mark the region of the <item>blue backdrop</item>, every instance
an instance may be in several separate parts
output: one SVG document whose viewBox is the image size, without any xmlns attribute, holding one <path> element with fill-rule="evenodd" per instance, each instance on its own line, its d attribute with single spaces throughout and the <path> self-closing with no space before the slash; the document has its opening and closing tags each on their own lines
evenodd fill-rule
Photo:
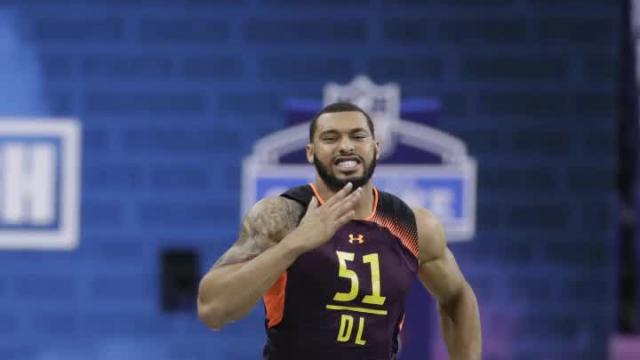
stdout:
<svg viewBox="0 0 640 360">
<path fill-rule="evenodd" d="M 0 251 L 0 359 L 255 359 L 263 342 L 262 310 L 220 332 L 207 331 L 192 313 L 162 313 L 160 305 L 160 253 L 167 248 L 194 248 L 200 252 L 202 272 L 235 240 L 239 222 L 241 161 L 258 138 L 285 126 L 284 100 L 293 96 L 320 99 L 325 82 L 347 83 L 357 74 L 368 74 L 376 83 L 398 82 L 404 97 L 435 97 L 442 100 L 441 128 L 463 139 L 479 163 L 477 236 L 472 242 L 451 245 L 461 266 L 478 295 L 484 329 L 486 359 L 604 359 L 613 322 L 612 256 L 616 131 L 615 106 L 620 10 L 616 1 L 523 0 L 451 1 L 427 0 L 395 1 L 378 0 L 306 1 L 278 0 L 160 1 L 0 0 L 0 115 L 73 116 L 83 121 L 83 139 L 81 244 L 74 252 Z M 441 351 L 438 344 L 423 359 L 436 358 Z"/>
</svg>

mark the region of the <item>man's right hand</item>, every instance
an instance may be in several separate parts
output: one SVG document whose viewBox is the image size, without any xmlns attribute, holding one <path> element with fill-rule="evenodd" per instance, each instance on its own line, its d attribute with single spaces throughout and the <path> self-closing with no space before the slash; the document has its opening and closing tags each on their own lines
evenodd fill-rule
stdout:
<svg viewBox="0 0 640 360">
<path fill-rule="evenodd" d="M 354 218 L 355 214 L 355 207 L 359 200 L 362 194 L 362 187 L 352 192 L 353 185 L 348 183 L 321 206 L 319 206 L 317 197 L 313 197 L 309 204 L 306 212 L 295 231 L 303 236 L 297 237 L 298 243 L 293 245 L 304 253 L 320 246 L 327 242 L 335 233 L 339 228 Z"/>
</svg>

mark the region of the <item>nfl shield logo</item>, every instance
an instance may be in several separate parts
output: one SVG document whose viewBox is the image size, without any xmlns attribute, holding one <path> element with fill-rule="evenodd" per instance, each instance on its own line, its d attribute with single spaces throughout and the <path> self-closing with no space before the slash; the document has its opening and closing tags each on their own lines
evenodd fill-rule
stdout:
<svg viewBox="0 0 640 360">
<path fill-rule="evenodd" d="M 380 156 L 384 157 L 394 151 L 394 142 L 393 129 L 397 127 L 400 121 L 400 87 L 393 83 L 382 85 L 377 85 L 373 83 L 365 76 L 359 76 L 354 79 L 352 83 L 342 86 L 338 84 L 332 83 L 327 84 L 324 89 L 324 104 L 326 105 L 337 102 L 348 102 L 357 105 L 370 115 L 375 124 L 376 136 L 384 145 L 381 150 Z"/>
</svg>

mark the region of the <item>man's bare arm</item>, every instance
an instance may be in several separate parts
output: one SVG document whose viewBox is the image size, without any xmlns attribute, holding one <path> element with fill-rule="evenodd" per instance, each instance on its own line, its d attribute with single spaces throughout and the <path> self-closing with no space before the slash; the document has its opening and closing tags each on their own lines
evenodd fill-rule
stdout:
<svg viewBox="0 0 640 360">
<path fill-rule="evenodd" d="M 263 200 L 256 204 L 244 220 L 240 237 L 233 247 L 223 255 L 201 281 L 198 298 L 198 315 L 210 328 L 219 329 L 225 324 L 245 316 L 262 296 L 300 255 L 317 247 L 328 241 L 338 228 L 353 218 L 355 214 L 354 207 L 362 193 L 361 188 L 351 193 L 352 185 L 348 184 L 320 207 L 316 198 L 312 199 L 303 218 L 296 228 L 297 222 L 303 210 L 301 206 L 290 200 L 278 197 Z"/>
<path fill-rule="evenodd" d="M 274 197 L 258 202 L 245 218 L 237 241 L 230 249 L 217 260 L 213 267 L 217 267 L 245 262 L 256 257 L 284 238 L 289 232 L 295 228 L 303 210 L 301 205 L 291 200 L 281 197 Z"/>
<path fill-rule="evenodd" d="M 438 302 L 441 329 L 447 346 L 450 359 L 455 360 L 480 360 L 482 348 L 481 331 L 478 304 L 473 290 L 466 281 L 446 243 L 444 228 L 431 213 L 423 209 L 415 209 L 419 237 L 420 259 L 419 277 L 421 281 Z"/>
<path fill-rule="evenodd" d="M 238 240 L 214 265 L 210 271 L 205 275 L 200 284 L 198 300 L 198 315 L 210 327 L 218 329 L 228 322 L 236 320 L 246 315 L 260 298 L 297 257 L 294 249 L 288 246 L 275 246 L 294 229 L 303 211 L 302 206 L 290 200 L 280 197 L 275 197 L 262 200 L 257 203 L 244 219 Z"/>
</svg>

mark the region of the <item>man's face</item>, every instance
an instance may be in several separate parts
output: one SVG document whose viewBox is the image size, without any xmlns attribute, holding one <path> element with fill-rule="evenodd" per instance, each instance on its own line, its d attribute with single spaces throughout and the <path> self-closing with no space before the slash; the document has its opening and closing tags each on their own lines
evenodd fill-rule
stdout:
<svg viewBox="0 0 640 360">
<path fill-rule="evenodd" d="M 317 120 L 316 129 L 312 143 L 307 146 L 307 158 L 309 162 L 313 162 L 320 177 L 331 190 L 337 191 L 349 182 L 353 183 L 355 189 L 367 183 L 373 174 L 378 156 L 378 144 L 373 137 L 367 123 L 366 117 L 362 113 L 355 111 L 322 114 Z"/>
</svg>

